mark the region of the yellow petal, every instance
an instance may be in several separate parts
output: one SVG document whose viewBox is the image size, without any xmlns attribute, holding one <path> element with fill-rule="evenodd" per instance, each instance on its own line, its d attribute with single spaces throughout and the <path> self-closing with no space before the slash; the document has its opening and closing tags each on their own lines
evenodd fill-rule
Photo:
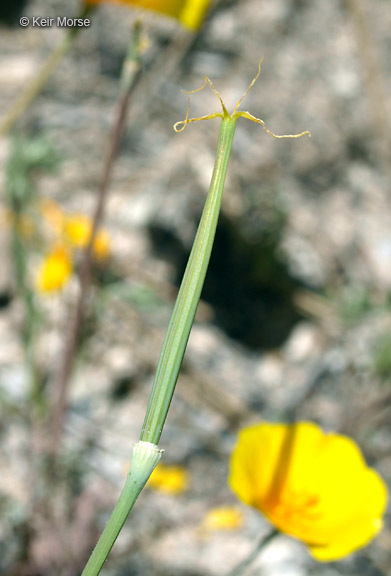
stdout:
<svg viewBox="0 0 391 576">
<path fill-rule="evenodd" d="M 68 280 L 72 272 L 72 261 L 68 250 L 63 246 L 56 246 L 44 259 L 38 272 L 36 284 L 38 290 L 42 292 L 54 292 L 60 290 Z"/>
<path fill-rule="evenodd" d="M 118 3 L 149 10 L 175 18 L 184 26 L 193 31 L 199 28 L 205 16 L 210 0 L 86 0 L 86 4 L 111 3 Z"/>
<path fill-rule="evenodd" d="M 94 243 L 93 250 L 94 255 L 96 259 L 102 260 L 106 259 L 110 253 L 110 239 L 108 234 L 105 230 L 101 230 L 97 232 Z"/>
<path fill-rule="evenodd" d="M 210 3 L 210 0 L 188 0 L 185 2 L 183 2 L 183 7 L 179 17 L 180 22 L 186 27 L 194 31 L 198 29 L 201 25 L 206 13 L 208 7 Z"/>
<path fill-rule="evenodd" d="M 242 501 L 261 510 L 277 528 L 301 540 L 308 545 L 313 556 L 320 560 L 328 560 L 340 558 L 369 542 L 381 528 L 387 501 L 387 489 L 381 477 L 373 470 L 368 468 L 358 446 L 349 438 L 335 434 L 326 434 L 315 424 L 304 422 L 291 425 L 265 423 L 245 429 L 241 433 L 231 458 L 230 486 Z"/>
<path fill-rule="evenodd" d="M 87 216 L 75 214 L 67 217 L 64 226 L 64 230 L 65 238 L 73 248 L 85 248 L 88 244 L 90 240 L 92 229 L 92 225 L 91 221 Z M 93 253 L 96 258 L 101 259 L 107 258 L 110 252 L 110 241 L 108 233 L 104 230 L 98 230 L 97 235 L 96 233 L 93 249 Z"/>
<path fill-rule="evenodd" d="M 317 487 L 318 494 L 322 494 L 320 510 L 322 515 L 317 524 L 317 529 L 323 540 L 332 538 L 337 534 L 347 532 L 346 525 L 366 526 L 369 540 L 374 534 L 374 526 L 379 527 L 379 522 L 385 511 L 387 500 L 387 489 L 382 479 L 376 471 L 368 467 L 358 446 L 349 438 L 334 434 L 325 435 L 313 460 L 314 464 L 312 478 L 313 485 Z M 361 528 L 362 540 L 367 539 Z"/>
<path fill-rule="evenodd" d="M 317 441 L 321 433 L 316 425 L 307 422 L 299 428 L 288 427 L 283 424 L 271 423 L 263 423 L 245 429 L 240 432 L 237 445 L 231 457 L 231 471 L 229 481 L 230 486 L 240 499 L 246 503 L 257 507 L 279 486 L 283 484 L 286 475 L 294 472 L 293 468 L 286 465 L 289 458 L 300 476 L 303 470 L 301 463 Z M 293 441 L 300 434 L 300 442 Z"/>
<path fill-rule="evenodd" d="M 73 247 L 78 248 L 83 248 L 87 246 L 91 233 L 91 223 L 90 219 L 86 216 L 82 215 L 73 215 L 67 217 L 65 222 L 64 229 L 65 236 L 67 240 Z"/>
<path fill-rule="evenodd" d="M 155 469 L 151 475 L 147 485 L 151 488 L 164 492 L 174 494 L 181 493 L 187 490 L 189 479 L 187 470 L 180 466 L 170 466 L 160 463 Z"/>
<path fill-rule="evenodd" d="M 386 510 L 387 502 L 387 488 L 383 480 L 376 471 L 366 468 L 355 477 L 353 470 L 350 479 L 350 484 L 349 488 L 342 489 L 340 494 L 336 497 L 331 508 L 329 504 L 332 496 L 325 494 L 324 506 L 329 508 L 329 513 L 319 528 L 323 530 L 327 527 L 328 537 L 328 543 L 323 546 L 310 546 L 310 552 L 318 561 L 326 561 L 337 560 L 368 544 L 381 530 L 383 526 L 383 516 Z"/>
<path fill-rule="evenodd" d="M 309 551 L 316 560 L 326 562 L 339 560 L 345 557 L 360 548 L 366 545 L 381 531 L 383 524 L 382 519 L 373 519 L 371 520 L 363 520 L 357 523 L 350 522 L 343 531 L 334 534 L 329 543 L 323 546 L 309 546 Z"/>
</svg>

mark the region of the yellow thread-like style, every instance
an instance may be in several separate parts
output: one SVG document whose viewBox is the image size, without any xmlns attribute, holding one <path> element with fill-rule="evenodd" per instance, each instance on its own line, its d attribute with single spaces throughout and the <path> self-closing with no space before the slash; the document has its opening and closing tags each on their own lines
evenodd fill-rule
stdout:
<svg viewBox="0 0 391 576">
<path fill-rule="evenodd" d="M 183 91 L 181 92 L 188 95 L 188 104 L 185 119 L 174 124 L 174 130 L 177 132 L 182 132 L 189 123 L 198 121 L 211 119 L 219 117 L 223 119 L 228 117 L 234 120 L 243 117 L 261 125 L 265 132 L 277 139 L 294 138 L 299 138 L 302 136 L 307 135 L 311 138 L 311 134 L 308 130 L 297 134 L 290 134 L 278 135 L 269 130 L 263 120 L 254 116 L 247 111 L 238 110 L 240 105 L 248 94 L 260 75 L 263 58 L 259 59 L 257 74 L 251 82 L 247 89 L 236 104 L 233 113 L 229 114 L 221 96 L 214 86 L 211 80 L 206 76 L 204 76 L 204 82 L 201 87 L 191 91 Z M 201 117 L 189 118 L 191 95 L 204 89 L 207 84 L 208 84 L 212 91 L 218 98 L 222 107 L 223 112 L 217 112 L 207 115 Z"/>
<path fill-rule="evenodd" d="M 188 102 L 186 114 L 185 119 L 174 124 L 174 130 L 177 132 L 181 132 L 184 130 L 188 123 L 197 121 L 210 119 L 218 117 L 223 118 L 223 115 L 220 113 L 215 113 L 208 115 L 196 118 L 189 118 L 191 94 L 202 91 L 208 83 L 212 90 L 216 95 L 217 95 L 221 103 L 224 113 L 228 114 L 224 104 L 220 96 L 210 80 L 207 76 L 204 76 L 204 82 L 201 87 L 191 91 L 187 91 L 181 90 L 182 93 L 188 95 Z"/>
<path fill-rule="evenodd" d="M 291 138 L 299 138 L 305 135 L 311 136 L 310 131 L 306 131 L 296 134 L 290 134 L 278 135 L 270 131 L 266 126 L 263 120 L 252 115 L 246 111 L 241 111 L 236 113 L 237 117 L 241 117 L 246 118 L 260 124 L 265 131 L 274 138 L 278 139 Z"/>
<path fill-rule="evenodd" d="M 234 112 L 235 113 L 237 112 L 240 105 L 247 95 L 257 80 L 260 75 L 261 71 L 261 66 L 263 59 L 263 57 L 259 60 L 258 65 L 258 70 L 256 75 L 242 96 L 238 101 L 235 107 Z"/>
</svg>

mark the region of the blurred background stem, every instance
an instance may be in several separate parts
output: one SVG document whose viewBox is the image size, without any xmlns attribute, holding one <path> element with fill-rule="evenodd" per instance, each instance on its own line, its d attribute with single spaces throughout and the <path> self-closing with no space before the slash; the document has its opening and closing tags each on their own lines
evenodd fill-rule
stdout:
<svg viewBox="0 0 391 576">
<path fill-rule="evenodd" d="M 26 89 L 14 103 L 0 122 L 0 138 L 6 135 L 13 127 L 17 121 L 28 108 L 43 88 L 56 69 L 59 63 L 72 46 L 74 41 L 78 34 L 83 28 L 75 26 L 69 29 L 62 41 L 51 53 L 41 69 L 34 78 L 31 84 L 28 85 Z M 85 5 L 78 17 L 84 19 L 90 12 L 94 8 Z"/>
<path fill-rule="evenodd" d="M 34 172 L 51 170 L 57 164 L 57 159 L 51 148 L 50 144 L 43 139 L 37 138 L 28 142 L 20 138 L 15 138 L 12 142 L 6 173 L 6 195 L 9 218 L 11 226 L 11 249 L 14 268 L 15 289 L 20 296 L 23 303 L 23 314 L 22 337 L 24 355 L 28 373 L 29 389 L 29 394 L 34 410 L 38 412 L 41 417 L 47 408 L 47 403 L 43 393 L 43 379 L 36 362 L 34 346 L 36 331 L 39 318 L 34 291 L 29 278 L 28 261 L 30 251 L 29 240 L 35 225 L 30 211 L 35 201 L 35 191 L 33 179 Z"/>
<path fill-rule="evenodd" d="M 120 90 L 117 105 L 116 119 L 111 134 L 98 191 L 96 203 L 92 220 L 92 227 L 90 237 L 84 253 L 80 274 L 80 284 L 78 297 L 65 339 L 64 349 L 55 383 L 55 394 L 51 418 L 51 452 L 55 455 L 58 451 L 62 435 L 67 407 L 69 381 L 76 355 L 80 332 L 84 317 L 90 284 L 93 254 L 93 247 L 97 232 L 102 222 L 107 196 L 110 179 L 121 138 L 124 130 L 129 101 L 130 97 L 138 82 L 141 72 L 140 42 L 141 26 L 140 21 L 135 21 L 127 53 L 122 69 L 120 81 Z"/>
<path fill-rule="evenodd" d="M 273 529 L 261 539 L 253 551 L 245 559 L 225 576 L 242 576 L 243 572 L 259 555 L 265 548 L 279 533 L 279 530 Z"/>
<path fill-rule="evenodd" d="M 13 214 L 12 225 L 11 246 L 17 289 L 22 299 L 24 307 L 24 321 L 22 335 L 23 347 L 29 376 L 30 388 L 30 396 L 34 406 L 42 411 L 44 400 L 42 396 L 42 384 L 36 364 L 34 349 L 34 337 L 37 320 L 37 312 L 34 300 L 34 294 L 29 285 L 27 279 L 27 272 L 26 251 L 21 234 L 21 230 L 23 223 L 21 211 Z"/>
</svg>

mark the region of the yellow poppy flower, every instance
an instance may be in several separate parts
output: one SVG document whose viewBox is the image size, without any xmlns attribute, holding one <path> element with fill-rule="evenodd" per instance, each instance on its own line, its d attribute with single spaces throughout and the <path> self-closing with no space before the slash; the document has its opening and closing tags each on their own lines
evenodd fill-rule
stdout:
<svg viewBox="0 0 391 576">
<path fill-rule="evenodd" d="M 180 466 L 168 466 L 160 463 L 154 470 L 148 481 L 148 487 L 164 492 L 174 494 L 182 493 L 187 490 L 189 481 L 188 473 L 186 469 Z"/>
<path fill-rule="evenodd" d="M 231 456 L 229 484 L 232 489 L 243 502 L 258 509 L 280 530 L 304 542 L 315 559 L 322 561 L 338 560 L 368 543 L 382 528 L 387 499 L 387 488 L 378 473 L 367 466 L 358 446 L 349 438 L 334 433 L 326 434 L 316 424 L 306 422 L 289 425 L 277 423 L 264 423 L 247 428 L 240 432 L 237 444 Z"/>
<path fill-rule="evenodd" d="M 72 247 L 77 248 L 85 248 L 87 245 L 91 236 L 92 226 L 90 219 L 86 216 L 82 215 L 73 215 L 66 218 L 64 228 L 65 237 Z M 104 259 L 107 258 L 110 252 L 110 243 L 108 233 L 104 230 L 99 230 L 95 237 L 93 250 L 94 256 L 100 259 Z"/>
<path fill-rule="evenodd" d="M 234 507 L 220 506 L 209 510 L 205 516 L 202 523 L 202 528 L 212 531 L 225 530 L 235 530 L 239 528 L 243 525 L 243 513 Z"/>
<path fill-rule="evenodd" d="M 72 261 L 70 253 L 65 246 L 59 245 L 54 247 L 48 255 L 44 259 L 38 272 L 36 284 L 39 291 L 44 292 L 53 292 L 61 290 L 61 289 L 68 280 L 72 273 Z"/>
<path fill-rule="evenodd" d="M 182 25 L 191 30 L 195 31 L 200 27 L 211 0 L 85 0 L 86 4 L 94 4 L 106 2 L 111 3 L 118 3 L 145 9 L 160 13 L 177 19 Z"/>
</svg>

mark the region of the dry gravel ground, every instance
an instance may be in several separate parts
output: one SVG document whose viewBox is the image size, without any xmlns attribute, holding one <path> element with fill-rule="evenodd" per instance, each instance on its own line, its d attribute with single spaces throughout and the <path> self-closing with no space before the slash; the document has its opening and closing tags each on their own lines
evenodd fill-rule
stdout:
<svg viewBox="0 0 391 576">
<path fill-rule="evenodd" d="M 0 569 L 2 574 L 75 576 L 103 525 L 123 483 L 131 446 L 138 438 L 160 348 L 186 258 L 193 239 L 213 165 L 218 126 L 217 120 L 192 125 L 177 135 L 171 126 L 185 116 L 186 98 L 179 90 L 198 88 L 204 75 L 210 76 L 230 109 L 255 75 L 259 57 L 264 56 L 262 75 L 243 106 L 279 134 L 311 129 L 312 139 L 282 142 L 268 137 L 258 125 L 239 120 L 231 159 L 216 244 L 200 308 L 162 441 L 166 462 L 186 465 L 192 478 L 188 492 L 176 497 L 146 490 L 121 535 L 104 572 L 107 576 L 222 576 L 247 555 L 268 527 L 259 514 L 242 506 L 246 524 L 238 531 L 205 535 L 199 528 L 205 513 L 213 506 L 237 503 L 226 485 L 228 458 L 240 426 L 262 419 L 311 418 L 326 428 L 351 434 L 361 445 L 367 458 L 391 485 L 390 366 L 391 225 L 390 218 L 390 106 L 391 61 L 389 54 L 391 11 L 388 1 L 348 0 L 231 0 L 221 3 L 195 39 L 169 21 L 143 15 L 145 39 L 144 74 L 134 96 L 111 186 L 104 222 L 112 237 L 111 280 L 97 291 L 93 326 L 74 374 L 65 436 L 67 470 L 72 470 L 50 495 L 41 493 L 39 451 L 31 453 L 30 426 L 3 405 L 1 417 L 1 476 Z M 102 6 L 21 122 L 20 129 L 26 136 L 45 135 L 63 159 L 56 173 L 36 178 L 39 195 L 52 197 L 67 209 L 91 214 L 115 107 L 119 71 L 136 13 L 120 6 Z M 280 536 L 246 571 L 247 576 L 385 576 L 391 573 L 391 536 L 389 511 L 384 531 L 370 546 L 341 562 L 317 565 L 298 542 Z M 6 28 L 0 28 L 0 110 L 3 115 L 65 33 L 60 28 Z M 0 388 L 8 403 L 21 404 L 29 393 L 20 335 L 22 306 L 14 292 L 7 229 L 1 229 L 0 288 L 4 303 L 0 316 Z M 63 348 L 63 338 L 77 286 L 75 279 L 60 296 L 38 298 L 46 320 L 36 342 L 38 361 L 50 378 Z M 77 2 L 31 1 L 22 13 L 41 16 L 74 15 Z M 216 97 L 206 89 L 192 99 L 192 115 L 197 116 L 219 109 Z M 37 501 L 54 500 L 55 522 L 47 520 L 43 507 L 30 511 L 32 483 Z M 11 138 L 0 141 L 1 192 L 4 196 L 4 171 Z"/>
</svg>

